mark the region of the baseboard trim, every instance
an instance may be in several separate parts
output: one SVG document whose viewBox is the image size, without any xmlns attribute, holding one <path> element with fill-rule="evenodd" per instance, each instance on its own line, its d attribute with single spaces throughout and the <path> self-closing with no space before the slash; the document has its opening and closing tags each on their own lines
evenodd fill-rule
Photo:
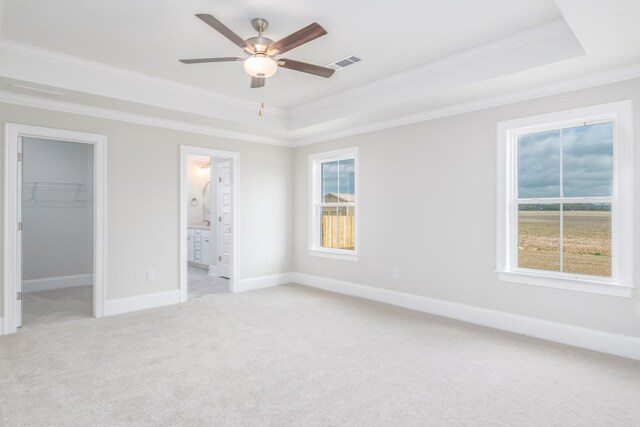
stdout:
<svg viewBox="0 0 640 427">
<path fill-rule="evenodd" d="M 629 358 L 640 360 L 640 338 L 612 333 L 498 311 L 447 301 L 342 281 L 301 273 L 290 273 L 292 282 L 333 292 L 362 298 L 480 325 L 506 331 L 530 336 L 582 348 Z"/>
<path fill-rule="evenodd" d="M 23 281 L 22 286 L 22 292 L 32 292 L 68 288 L 86 285 L 93 285 L 94 280 L 92 274 L 84 274 L 80 275 L 75 275 L 54 277 L 28 280 Z"/>
<path fill-rule="evenodd" d="M 242 292 L 261 289 L 292 283 L 292 273 L 284 273 L 280 274 L 276 274 L 246 279 L 241 279 L 238 284 L 237 292 Z"/>
<path fill-rule="evenodd" d="M 180 292 L 176 288 L 176 290 L 140 295 L 139 296 L 107 300 L 105 304 L 105 316 L 109 316 L 166 306 L 180 303 Z"/>
</svg>

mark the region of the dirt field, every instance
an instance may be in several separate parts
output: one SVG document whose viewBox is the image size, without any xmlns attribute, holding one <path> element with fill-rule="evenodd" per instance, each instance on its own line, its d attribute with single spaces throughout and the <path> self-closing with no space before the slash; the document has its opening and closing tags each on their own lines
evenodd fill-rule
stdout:
<svg viewBox="0 0 640 427">
<path fill-rule="evenodd" d="M 610 277 L 611 273 L 611 213 L 602 211 L 565 211 L 564 229 L 564 272 Z M 518 254 L 520 267 L 556 271 L 560 271 L 560 212 L 554 211 L 520 211 L 519 216 L 519 249 Z"/>
</svg>

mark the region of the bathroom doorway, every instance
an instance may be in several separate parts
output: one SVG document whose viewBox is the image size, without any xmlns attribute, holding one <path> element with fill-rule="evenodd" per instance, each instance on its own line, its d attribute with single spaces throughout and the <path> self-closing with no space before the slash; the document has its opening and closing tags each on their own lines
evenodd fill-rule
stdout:
<svg viewBox="0 0 640 427">
<path fill-rule="evenodd" d="M 181 157 L 182 186 L 181 193 L 181 301 L 197 298 L 209 295 L 235 291 L 237 258 L 236 220 L 237 212 L 237 153 L 233 153 L 195 147 L 183 147 Z"/>
</svg>

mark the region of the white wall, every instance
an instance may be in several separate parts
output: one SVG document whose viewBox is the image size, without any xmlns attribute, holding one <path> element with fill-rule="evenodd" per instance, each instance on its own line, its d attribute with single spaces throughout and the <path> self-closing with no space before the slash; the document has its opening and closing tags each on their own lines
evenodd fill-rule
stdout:
<svg viewBox="0 0 640 427">
<path fill-rule="evenodd" d="M 103 134 L 107 136 L 107 231 L 108 235 L 106 296 L 108 300 L 179 289 L 179 189 L 180 145 L 191 145 L 238 152 L 240 157 L 239 279 L 246 279 L 291 271 L 292 224 L 292 152 L 290 148 L 252 143 L 69 114 L 0 103 L 0 115 L 3 124 L 9 122 Z M 146 270 L 157 270 L 157 279 L 151 282 L 146 280 Z M 264 263 L 267 256 L 274 258 L 271 266 Z M 4 157 L 4 146 L 0 151 Z"/>
<path fill-rule="evenodd" d="M 92 274 L 93 248 L 92 223 L 93 219 L 92 192 L 87 192 L 83 198 L 87 203 L 76 203 L 68 200 L 76 196 L 72 191 L 47 191 L 47 183 L 75 183 L 83 185 L 92 190 L 93 173 L 93 145 L 61 141 L 54 141 L 31 138 L 23 138 L 23 181 L 39 181 L 39 191 L 34 202 L 32 192 L 26 190 L 23 196 L 23 279 L 27 280 L 87 274 Z M 53 198 L 57 201 L 49 202 Z"/>
<path fill-rule="evenodd" d="M 599 87 L 357 136 L 295 149 L 294 162 L 295 201 L 294 212 L 295 221 L 294 268 L 299 272 L 528 316 L 633 336 L 640 336 L 640 318 L 635 316 L 635 304 L 640 302 L 640 291 L 634 291 L 630 299 L 500 282 L 494 272 L 496 265 L 496 206 L 497 144 L 496 125 L 499 121 L 629 99 L 634 101 L 635 141 L 640 135 L 640 79 Z M 360 261 L 353 262 L 314 257 L 308 254 L 308 154 L 352 146 L 359 147 Z M 640 270 L 640 148 L 636 142 L 635 165 L 635 225 L 635 269 Z M 391 268 L 400 268 L 400 278 L 391 278 Z"/>
</svg>

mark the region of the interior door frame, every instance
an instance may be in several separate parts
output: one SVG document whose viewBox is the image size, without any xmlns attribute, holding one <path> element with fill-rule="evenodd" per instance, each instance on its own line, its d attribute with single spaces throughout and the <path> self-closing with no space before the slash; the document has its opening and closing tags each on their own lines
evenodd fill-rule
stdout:
<svg viewBox="0 0 640 427">
<path fill-rule="evenodd" d="M 180 244 L 179 264 L 180 280 L 180 302 L 188 302 L 188 256 L 187 252 L 188 216 L 188 205 L 189 207 L 187 180 L 188 176 L 188 155 L 194 155 L 227 160 L 231 162 L 231 177 L 232 187 L 231 196 L 232 246 L 231 250 L 232 258 L 231 267 L 230 292 L 238 292 L 239 252 L 239 195 L 240 157 L 238 152 L 227 151 L 201 147 L 180 145 L 180 215 L 179 224 L 180 230 L 179 234 Z"/>
<path fill-rule="evenodd" d="M 17 329 L 17 312 L 16 281 L 20 276 L 19 269 L 22 264 L 22 253 L 18 251 L 21 243 L 21 233 L 18 229 L 19 215 L 19 195 L 18 186 L 22 184 L 18 175 L 18 152 L 19 142 L 25 137 L 29 137 L 89 144 L 94 145 L 94 218 L 93 243 L 94 249 L 93 272 L 94 279 L 93 294 L 93 317 L 103 317 L 105 312 L 107 273 L 106 269 L 107 239 L 107 197 L 107 153 L 106 149 L 107 137 L 104 135 L 19 124 L 5 123 L 4 197 L 4 218 L 3 231 L 4 235 L 3 256 L 3 272 L 2 295 L 4 324 L 2 332 L 6 334 L 15 333 Z"/>
</svg>

